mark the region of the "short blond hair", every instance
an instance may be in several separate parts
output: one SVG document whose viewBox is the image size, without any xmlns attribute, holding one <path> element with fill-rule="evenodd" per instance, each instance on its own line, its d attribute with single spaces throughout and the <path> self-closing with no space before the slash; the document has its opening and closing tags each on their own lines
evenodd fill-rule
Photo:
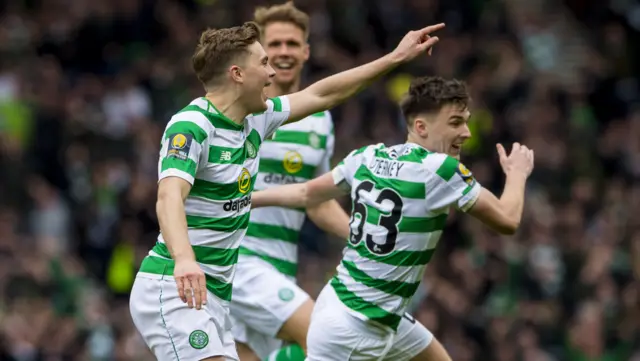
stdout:
<svg viewBox="0 0 640 361">
<path fill-rule="evenodd" d="M 292 0 L 285 3 L 268 7 L 258 7 L 254 13 L 254 22 L 258 24 L 263 31 L 268 24 L 276 22 L 286 22 L 294 25 L 302 30 L 306 39 L 308 39 L 309 34 L 310 20 L 307 14 L 296 7 Z"/>
<path fill-rule="evenodd" d="M 260 32 L 258 25 L 253 22 L 246 22 L 241 26 L 219 29 L 206 29 L 201 35 L 192 58 L 192 66 L 200 82 L 206 87 L 218 81 L 221 75 L 226 71 L 227 67 L 241 55 L 248 53 L 248 47 L 259 40 Z"/>
</svg>

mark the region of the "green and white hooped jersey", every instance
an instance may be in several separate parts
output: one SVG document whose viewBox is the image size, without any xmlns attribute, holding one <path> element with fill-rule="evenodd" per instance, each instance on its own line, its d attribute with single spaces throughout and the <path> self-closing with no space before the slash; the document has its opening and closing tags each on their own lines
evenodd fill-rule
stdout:
<svg viewBox="0 0 640 361">
<path fill-rule="evenodd" d="M 362 319 L 368 319 L 396 330 L 408 304 L 417 289 L 443 230 L 451 205 L 465 212 L 473 206 L 479 195 L 481 187 L 469 170 L 456 159 L 444 154 L 430 152 L 416 144 L 409 143 L 387 147 L 382 144 L 368 146 L 351 152 L 332 172 L 335 183 L 350 190 L 352 199 L 351 234 L 336 274 L 330 282 L 341 301 L 353 315 Z"/>
<path fill-rule="evenodd" d="M 285 96 L 267 100 L 266 112 L 248 116 L 242 125 L 235 123 L 220 112 L 205 98 L 198 98 L 172 117 L 167 125 L 162 138 L 159 162 L 159 180 L 172 176 L 181 178 L 193 185 L 185 202 L 189 238 L 198 263 L 205 273 L 207 289 L 221 300 L 230 301 L 232 290 L 231 286 L 239 253 L 239 244 L 245 234 L 249 223 L 251 196 L 256 180 L 259 162 L 258 152 L 263 141 L 288 119 L 290 112 L 289 99 Z M 142 263 L 139 272 L 160 275 L 172 275 L 174 264 L 161 233 L 157 242 Z"/>
<path fill-rule="evenodd" d="M 334 145 L 334 134 L 333 123 L 329 112 L 325 111 L 310 116 L 298 122 L 282 126 L 274 134 L 272 138 L 264 142 L 260 150 L 260 160 L 259 171 L 255 186 L 256 191 L 279 185 L 304 182 L 329 171 Z M 293 209 L 277 207 L 255 208 L 251 213 L 249 228 L 240 248 L 240 263 L 245 258 L 241 256 L 258 257 L 272 265 L 281 273 L 292 278 L 296 277 L 299 233 L 305 219 L 305 211 L 301 209 Z"/>
</svg>

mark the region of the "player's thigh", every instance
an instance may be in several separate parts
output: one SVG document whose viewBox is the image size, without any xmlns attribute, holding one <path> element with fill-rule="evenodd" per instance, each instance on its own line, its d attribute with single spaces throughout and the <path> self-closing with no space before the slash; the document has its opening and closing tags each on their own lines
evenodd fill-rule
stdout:
<svg viewBox="0 0 640 361">
<path fill-rule="evenodd" d="M 306 361 L 339 361 L 350 360 L 352 355 L 360 341 L 360 335 L 342 322 L 341 317 L 345 315 L 335 315 L 326 311 L 321 312 L 314 312 L 313 318 L 311 322 L 307 337 Z"/>
<path fill-rule="evenodd" d="M 309 297 L 301 306 L 297 308 L 293 314 L 284 323 L 278 334 L 278 338 L 285 340 L 294 341 L 300 345 L 304 349 L 306 349 L 306 340 L 311 320 L 311 316 L 314 306 L 314 301 Z"/>
<path fill-rule="evenodd" d="M 222 357 L 222 360 L 237 360 L 237 355 L 225 309 L 217 303 L 212 294 L 207 306 L 200 310 L 191 309 L 180 300 L 175 283 L 172 278 L 165 279 L 149 278 L 138 275 L 132 289 L 130 299 L 130 312 L 135 325 L 147 345 L 158 360 L 203 360 L 215 357 Z"/>
<path fill-rule="evenodd" d="M 277 337 L 287 321 L 296 314 L 294 322 L 298 327 L 302 327 L 305 335 L 308 328 L 308 322 L 298 320 L 302 317 L 310 315 L 310 311 L 313 307 L 306 304 L 310 299 L 307 293 L 300 288 L 296 283 L 279 272 L 269 265 L 238 263 L 233 284 L 233 298 L 231 304 L 231 315 L 237 320 L 241 320 L 250 329 L 271 337 Z M 300 331 L 292 332 L 293 336 L 298 335 Z M 304 305 L 301 313 L 296 313 Z M 299 341 L 296 336 L 292 341 Z M 288 334 L 280 336 L 292 336 Z"/>
<path fill-rule="evenodd" d="M 337 361 L 352 360 L 357 361 L 376 360 L 385 347 L 385 342 L 370 335 L 363 321 L 356 319 L 345 310 L 332 287 L 327 285 L 320 294 L 312 313 L 310 326 L 307 337 L 307 361 Z"/>
<path fill-rule="evenodd" d="M 239 358 L 240 361 L 260 361 L 260 359 L 246 343 L 236 341 L 236 346 Z"/>
<path fill-rule="evenodd" d="M 385 357 L 385 361 L 450 361 L 450 358 L 440 343 L 436 340 L 431 332 L 409 314 L 405 314 L 402 318 L 397 330 L 392 347 L 389 352 Z"/>
</svg>

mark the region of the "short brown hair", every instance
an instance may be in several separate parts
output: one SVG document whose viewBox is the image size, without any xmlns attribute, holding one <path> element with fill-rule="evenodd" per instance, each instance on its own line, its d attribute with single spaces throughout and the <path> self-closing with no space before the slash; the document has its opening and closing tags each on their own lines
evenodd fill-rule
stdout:
<svg viewBox="0 0 640 361">
<path fill-rule="evenodd" d="M 456 105 L 464 109 L 468 107 L 471 100 L 465 83 L 455 79 L 444 79 L 440 77 L 421 77 L 413 80 L 407 93 L 400 103 L 401 109 L 406 121 L 409 123 L 419 114 L 438 112 L 443 106 L 450 104 Z"/>
<path fill-rule="evenodd" d="M 268 7 L 258 7 L 254 13 L 254 21 L 260 26 L 263 31 L 268 24 L 276 22 L 286 22 L 294 24 L 304 32 L 305 39 L 307 39 L 309 34 L 309 22 L 310 24 L 309 16 L 294 5 L 293 1 L 289 1 L 283 4 L 275 5 Z"/>
<path fill-rule="evenodd" d="M 250 22 L 246 22 L 241 26 L 219 29 L 207 29 L 201 35 L 198 44 L 192 57 L 192 65 L 198 79 L 206 86 L 217 80 L 225 72 L 227 67 L 241 54 L 248 52 L 247 48 L 251 45 L 259 40 L 260 33 L 257 24 Z"/>
</svg>

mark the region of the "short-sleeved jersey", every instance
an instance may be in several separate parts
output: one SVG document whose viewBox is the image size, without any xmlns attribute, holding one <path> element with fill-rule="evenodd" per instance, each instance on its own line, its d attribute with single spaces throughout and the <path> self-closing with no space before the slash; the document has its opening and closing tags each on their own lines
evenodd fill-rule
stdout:
<svg viewBox="0 0 640 361">
<path fill-rule="evenodd" d="M 464 211 L 472 207 L 480 193 L 481 186 L 473 177 L 470 171 L 454 158 L 444 154 L 430 152 L 416 144 L 408 143 L 387 147 L 381 144 L 364 147 L 349 154 L 332 172 L 336 184 L 349 190 L 352 199 L 351 234 L 336 274 L 330 282 L 341 301 L 354 316 L 374 321 L 396 330 L 408 304 L 417 289 L 443 230 L 451 206 Z"/>
<path fill-rule="evenodd" d="M 303 182 L 330 171 L 330 160 L 333 154 L 334 140 L 333 123 L 329 112 L 325 111 L 310 116 L 298 122 L 282 126 L 275 133 L 271 139 L 265 141 L 261 147 L 259 171 L 255 186 L 256 191 L 279 185 Z M 274 266 L 281 273 L 292 278 L 296 276 L 299 233 L 305 219 L 305 211 L 301 209 L 293 209 L 277 207 L 266 207 L 252 210 L 248 231 L 240 249 L 241 262 L 244 256 L 258 257 Z"/>
<path fill-rule="evenodd" d="M 181 178 L 193 185 L 185 202 L 185 209 L 189 239 L 195 254 L 196 260 L 205 273 L 207 289 L 220 299 L 226 301 L 231 300 L 231 285 L 239 253 L 239 244 L 245 234 L 249 223 L 251 195 L 255 185 L 259 162 L 258 152 L 262 144 L 289 116 L 290 110 L 288 97 L 284 96 L 267 100 L 266 112 L 248 116 L 242 124 L 237 124 L 222 114 L 205 98 L 197 98 L 170 119 L 163 134 L 158 167 L 160 180 L 173 176 Z M 172 275 L 174 264 L 161 233 L 156 244 L 142 263 L 140 272 L 154 274 Z"/>
</svg>

